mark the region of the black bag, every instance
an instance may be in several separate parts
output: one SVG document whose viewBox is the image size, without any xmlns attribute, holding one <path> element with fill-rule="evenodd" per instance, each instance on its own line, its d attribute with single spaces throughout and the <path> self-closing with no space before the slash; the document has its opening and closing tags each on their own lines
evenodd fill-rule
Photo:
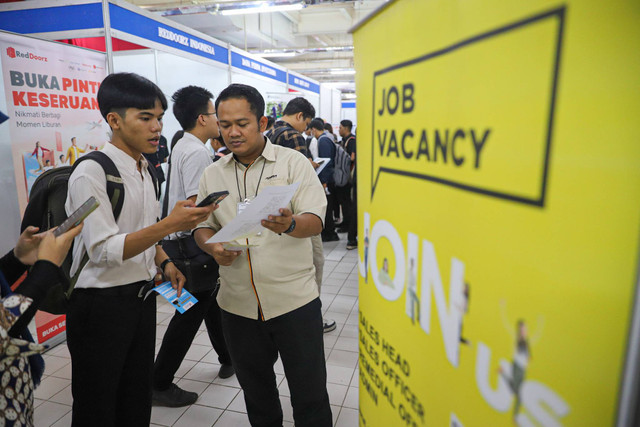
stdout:
<svg viewBox="0 0 640 427">
<path fill-rule="evenodd" d="M 83 161 L 92 160 L 98 163 L 104 170 L 106 177 L 106 191 L 112 206 L 112 211 L 116 222 L 119 217 L 124 201 L 124 185 L 116 166 L 113 162 L 105 153 L 98 151 L 93 151 L 81 157 L 71 166 L 62 166 L 46 171 L 36 179 L 31 189 L 27 206 L 24 213 L 21 225 L 21 233 L 29 226 L 38 226 L 42 232 L 59 225 L 67 218 L 65 208 L 68 181 L 74 169 Z M 63 283 L 56 283 L 51 285 L 46 296 L 42 302 L 39 309 L 53 314 L 66 314 L 68 301 L 81 271 L 88 261 L 88 255 L 85 251 L 78 269 L 73 277 L 69 276 L 73 258 L 71 248 L 62 264 L 61 268 L 67 280 Z M 154 168 L 149 164 L 149 172 L 152 177 L 157 198 L 160 196 Z"/>
<path fill-rule="evenodd" d="M 172 240 L 162 240 L 162 247 L 165 252 L 174 262 L 179 270 L 185 275 L 186 279 L 185 288 L 192 293 L 215 290 L 216 288 L 219 275 L 219 266 L 213 258 L 198 247 L 193 236 L 191 235 Z"/>
</svg>

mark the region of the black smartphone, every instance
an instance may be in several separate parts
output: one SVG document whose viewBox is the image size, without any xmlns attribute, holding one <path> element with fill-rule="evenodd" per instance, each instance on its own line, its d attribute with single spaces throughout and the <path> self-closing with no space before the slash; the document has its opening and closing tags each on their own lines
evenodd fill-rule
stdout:
<svg viewBox="0 0 640 427">
<path fill-rule="evenodd" d="M 225 190 L 226 191 L 221 191 L 209 194 L 208 196 L 204 198 L 201 202 L 197 204 L 197 207 L 205 207 L 212 204 L 217 204 L 226 197 L 228 196 L 229 192 Z"/>
<path fill-rule="evenodd" d="M 78 225 L 92 212 L 99 206 L 99 202 L 92 196 L 84 203 L 74 212 L 59 226 L 54 230 L 53 234 L 57 237 L 64 233 L 70 229 Z"/>
</svg>

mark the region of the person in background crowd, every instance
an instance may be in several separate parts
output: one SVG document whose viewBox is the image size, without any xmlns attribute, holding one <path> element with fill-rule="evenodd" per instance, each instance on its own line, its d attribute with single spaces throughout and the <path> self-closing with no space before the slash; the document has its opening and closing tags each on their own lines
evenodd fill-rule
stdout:
<svg viewBox="0 0 640 427">
<path fill-rule="evenodd" d="M 324 227 L 322 234 L 322 242 L 336 241 L 340 239 L 335 230 L 335 225 L 333 215 L 333 199 L 332 195 L 335 191 L 334 178 L 333 180 L 334 163 L 336 148 L 334 143 L 330 135 L 324 128 L 324 124 L 322 120 L 316 118 L 311 121 L 309 125 L 311 132 L 318 141 L 319 158 L 329 158 L 328 163 L 318 176 L 326 191 L 327 195 L 327 208 Z"/>
<path fill-rule="evenodd" d="M 165 175 L 161 165 L 167 161 L 168 154 L 167 141 L 165 137 L 161 135 L 158 144 L 156 152 L 152 153 L 143 153 L 143 155 L 151 165 L 155 166 L 156 176 L 160 186 L 165 180 Z"/>
<path fill-rule="evenodd" d="M 267 124 L 265 131 L 265 134 L 273 129 L 274 125 L 274 124 L 276 121 L 277 120 L 273 117 L 275 116 L 267 116 L 268 121 Z"/>
<path fill-rule="evenodd" d="M 60 267 L 75 237 L 82 229 L 82 224 L 57 237 L 50 231 L 37 234 L 38 228 L 30 226 L 21 234 L 14 249 L 0 259 L 0 283 L 2 291 L 2 298 L 0 308 L 0 341 L 2 352 L 0 359 L 1 394 L 0 425 L 34 425 L 34 388 L 38 386 L 44 371 L 44 362 L 40 353 L 44 352 L 45 346 L 34 343 L 27 327 L 52 284 L 67 280 Z M 29 266 L 33 266 L 24 280 L 19 284 L 14 293 L 10 288 L 23 274 Z"/>
<path fill-rule="evenodd" d="M 153 384 L 153 404 L 158 406 L 179 407 L 194 404 L 198 397 L 198 393 L 185 391 L 173 382 L 175 375 L 192 343 L 198 329 L 204 320 L 211 343 L 217 354 L 221 367 L 218 374 L 219 378 L 229 378 L 234 372 L 221 327 L 220 309 L 216 301 L 217 289 L 217 273 L 213 273 L 215 277 L 210 283 L 186 284 L 198 303 L 183 313 L 176 311 L 170 322 L 166 331 L 154 365 Z M 177 91 L 173 96 L 173 113 L 185 132 L 171 153 L 169 176 L 164 206 L 170 206 L 180 200 L 190 200 L 195 202 L 200 178 L 207 166 L 211 165 L 212 161 L 205 143 L 211 138 L 219 137 L 219 131 L 212 101 L 213 95 L 206 89 L 195 86 L 187 86 Z M 169 235 L 165 240 L 174 240 L 179 238 L 192 239 L 190 232 L 182 232 Z"/>
<path fill-rule="evenodd" d="M 213 163 L 217 161 L 222 157 L 230 153 L 229 149 L 226 146 L 221 136 L 217 136 L 219 137 L 211 138 L 211 146 L 215 152 L 213 159 Z"/>
<path fill-rule="evenodd" d="M 283 426 L 283 417 L 274 370 L 274 362 L 281 357 L 291 396 L 294 422 L 299 426 L 332 426 L 332 417 L 326 385 L 326 369 L 323 341 L 321 304 L 313 272 L 312 249 L 309 237 L 321 233 L 326 204 L 322 187 L 309 161 L 300 153 L 271 143 L 263 134 L 267 120 L 264 116 L 264 99 L 254 87 L 233 83 L 219 94 L 216 104 L 221 132 L 233 156 L 227 156 L 206 169 L 201 181 L 197 202 L 212 192 L 227 189 L 230 194 L 215 212 L 194 231 L 196 240 L 202 249 L 213 255 L 220 265 L 221 284 L 218 299 L 222 312 L 224 330 L 238 380 L 243 390 L 249 420 L 253 426 Z M 221 243 L 206 244 L 207 240 L 237 216 L 238 211 L 268 185 L 285 185 L 298 182 L 299 187 L 288 205 L 279 209 L 280 215 L 271 215 L 261 223 L 267 230 L 242 240 L 248 245 L 256 244 L 241 251 L 228 249 Z"/>
<path fill-rule="evenodd" d="M 325 122 L 324 126 L 324 130 L 326 130 L 329 134 L 331 138 L 332 138 L 334 143 L 338 142 L 337 139 L 336 135 L 333 132 L 333 126 L 329 123 Z"/>
<path fill-rule="evenodd" d="M 341 229 L 347 231 L 347 249 L 357 249 L 357 186 L 356 153 L 356 138 L 352 131 L 353 123 L 349 120 L 342 120 L 340 123 L 339 131 L 345 151 L 351 156 L 351 178 L 349 200 L 349 212 L 344 216 L 349 220 L 341 225 Z"/>
<path fill-rule="evenodd" d="M 131 73 L 117 73 L 107 76 L 101 83 L 97 96 L 100 112 L 112 130 L 111 141 L 101 150 L 115 163 L 126 189 L 121 213 L 116 221 L 106 190 L 106 178 L 103 168 L 95 161 L 83 161 L 70 176 L 65 211 L 70 215 L 92 195 L 101 205 L 85 219 L 83 231 L 75 240 L 71 273 L 75 274 L 85 253 L 90 258 L 81 271 L 70 300 L 66 320 L 68 346 L 72 361 L 73 426 L 149 426 L 151 413 L 152 380 L 156 324 L 156 305 L 154 293 L 149 293 L 159 267 L 180 295 L 186 279 L 157 243 L 166 235 L 192 228 L 207 217 L 216 206 L 198 208 L 189 200 L 177 202 L 169 216 L 159 221 L 160 208 L 153 179 L 148 170 L 148 163 L 142 154 L 156 151 L 162 128 L 162 119 L 168 102 L 159 87 L 144 77 Z"/>
<path fill-rule="evenodd" d="M 272 143 L 278 145 L 294 149 L 300 152 L 309 158 L 314 168 L 319 167 L 313 161 L 309 152 L 306 148 L 306 142 L 301 132 L 307 129 L 310 122 L 315 114 L 315 109 L 309 101 L 302 97 L 298 97 L 291 100 L 284 109 L 282 118 L 275 123 L 273 131 L 267 132 L 266 135 Z M 324 256 L 321 235 L 316 235 L 311 237 L 313 252 L 313 261 L 318 291 L 320 293 L 323 278 Z M 336 322 L 332 319 L 323 319 L 323 329 L 325 333 L 336 329 Z"/>
</svg>

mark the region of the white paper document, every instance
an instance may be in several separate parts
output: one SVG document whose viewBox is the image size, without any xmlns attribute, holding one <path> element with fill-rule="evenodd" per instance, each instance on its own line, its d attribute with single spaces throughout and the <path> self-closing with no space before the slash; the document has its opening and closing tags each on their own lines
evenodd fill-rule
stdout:
<svg viewBox="0 0 640 427">
<path fill-rule="evenodd" d="M 319 165 L 317 169 L 315 169 L 316 174 L 320 174 L 320 173 L 327 165 L 331 159 L 329 158 L 321 158 L 319 157 L 312 160 Z"/>
<path fill-rule="evenodd" d="M 256 234 L 265 229 L 261 224 L 261 220 L 268 219 L 269 215 L 280 216 L 279 209 L 287 207 L 300 183 L 294 183 L 287 186 L 273 186 L 264 188 L 248 205 L 242 212 L 220 230 L 205 243 L 213 243 L 230 242 Z"/>
</svg>

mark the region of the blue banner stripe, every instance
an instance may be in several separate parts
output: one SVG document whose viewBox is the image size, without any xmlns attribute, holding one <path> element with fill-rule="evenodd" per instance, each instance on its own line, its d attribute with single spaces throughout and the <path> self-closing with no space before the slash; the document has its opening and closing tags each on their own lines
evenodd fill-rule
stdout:
<svg viewBox="0 0 640 427">
<path fill-rule="evenodd" d="M 228 64 L 228 50 L 227 48 L 192 35 L 190 34 L 113 4 L 110 4 L 111 28 L 157 43 L 174 48 L 225 64 Z"/>
<path fill-rule="evenodd" d="M 356 108 L 356 103 L 354 102 L 343 102 L 342 104 L 342 108 Z"/>
<path fill-rule="evenodd" d="M 286 77 L 287 75 L 285 71 L 268 65 L 256 60 L 242 55 L 233 51 L 231 53 L 231 66 L 244 70 L 281 82 L 286 83 Z"/>
<path fill-rule="evenodd" d="M 313 82 L 303 78 L 293 75 L 289 74 L 289 80 L 288 82 L 290 86 L 294 86 L 298 88 L 302 89 L 316 93 L 320 93 L 320 88 L 319 84 Z"/>
<path fill-rule="evenodd" d="M 21 34 L 39 33 L 103 28 L 103 23 L 102 8 L 100 3 L 72 5 L 57 7 L 38 8 L 23 10 L 6 11 L 0 12 L 0 29 Z"/>
</svg>

